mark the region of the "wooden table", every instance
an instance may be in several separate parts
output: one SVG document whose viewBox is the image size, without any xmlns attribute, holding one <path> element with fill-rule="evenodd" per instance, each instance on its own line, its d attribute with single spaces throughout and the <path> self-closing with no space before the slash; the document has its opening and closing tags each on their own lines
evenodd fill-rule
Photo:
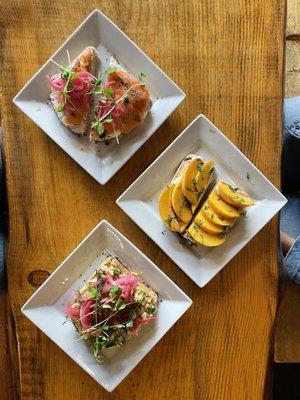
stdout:
<svg viewBox="0 0 300 400">
<path fill-rule="evenodd" d="M 41 0 L 8 2 L 1 0 L 1 109 L 3 120 L 5 161 L 9 206 L 10 228 L 7 260 L 9 296 L 8 318 L 10 322 L 9 337 L 15 395 L 29 400 L 90 399 L 255 399 L 270 398 L 270 361 L 272 357 L 272 331 L 277 302 L 278 277 L 276 251 L 277 239 L 277 218 L 273 219 L 204 289 L 199 289 L 115 204 L 116 197 L 124 191 L 197 114 L 204 113 L 242 150 L 275 185 L 279 186 L 280 166 L 283 53 L 285 0 L 241 0 L 139 1 L 87 1 L 80 3 L 69 0 L 45 2 Z M 11 99 L 24 84 L 83 19 L 97 6 L 123 29 L 187 94 L 186 100 L 143 147 L 106 186 L 101 186 L 74 162 L 22 113 L 12 105 Z M 21 315 L 20 308 L 39 285 L 102 218 L 106 218 L 132 241 L 180 286 L 194 301 L 193 306 L 111 395 L 100 387 L 43 334 Z"/>
</svg>

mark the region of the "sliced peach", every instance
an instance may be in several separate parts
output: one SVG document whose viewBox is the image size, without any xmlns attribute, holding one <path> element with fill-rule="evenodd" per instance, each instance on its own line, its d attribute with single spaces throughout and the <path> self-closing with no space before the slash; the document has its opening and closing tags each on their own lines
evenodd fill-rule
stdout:
<svg viewBox="0 0 300 400">
<path fill-rule="evenodd" d="M 188 232 L 195 242 L 204 246 L 209 247 L 215 247 L 220 245 L 224 243 L 226 239 L 226 235 L 225 233 L 217 234 L 211 234 L 201 229 L 197 223 L 193 222 L 188 229 Z"/>
<path fill-rule="evenodd" d="M 184 196 L 188 199 L 191 204 L 197 206 L 199 202 L 199 196 L 198 192 L 196 188 L 196 176 L 200 167 L 204 164 L 200 157 L 196 157 L 186 166 L 182 174 L 181 183 L 182 189 Z"/>
<path fill-rule="evenodd" d="M 226 183 L 222 181 L 218 183 L 218 193 L 223 200 L 232 205 L 236 207 L 245 207 L 254 205 L 254 203 L 252 199 L 246 194 L 239 192 L 238 189 L 233 187 L 227 183 Z"/>
<path fill-rule="evenodd" d="M 172 193 L 174 186 L 175 185 L 169 185 L 162 191 L 159 197 L 158 203 L 160 216 L 164 224 L 171 230 L 175 232 L 180 232 L 181 226 L 180 228 L 181 222 L 177 217 L 172 207 L 171 198 Z"/>
<path fill-rule="evenodd" d="M 235 220 L 234 218 L 226 218 L 220 215 L 216 212 L 214 210 L 208 203 L 207 200 L 202 207 L 201 210 L 203 210 L 203 212 L 206 218 L 211 222 L 218 225 L 225 226 L 232 226 Z"/>
<path fill-rule="evenodd" d="M 226 218 L 236 218 L 240 216 L 240 211 L 235 208 L 222 199 L 218 194 L 215 189 L 214 189 L 209 196 L 207 201 L 210 206 L 220 215 Z"/>
<path fill-rule="evenodd" d="M 223 232 L 227 228 L 224 226 L 218 225 L 211 222 L 205 215 L 202 209 L 197 214 L 193 221 L 194 222 L 200 226 L 201 228 L 202 229 L 209 233 L 214 234 L 219 234 Z"/>
<path fill-rule="evenodd" d="M 181 179 L 178 179 L 174 184 L 174 188 L 172 192 L 172 206 L 175 213 L 179 219 L 188 224 L 191 221 L 192 217 L 192 212 L 189 204 L 183 193 L 181 185 Z"/>
<path fill-rule="evenodd" d="M 215 171 L 214 162 L 210 160 L 201 165 L 199 165 L 195 181 L 195 183 L 199 198 L 200 196 L 202 197 L 208 185 L 209 185 L 213 178 L 215 174 Z"/>
</svg>

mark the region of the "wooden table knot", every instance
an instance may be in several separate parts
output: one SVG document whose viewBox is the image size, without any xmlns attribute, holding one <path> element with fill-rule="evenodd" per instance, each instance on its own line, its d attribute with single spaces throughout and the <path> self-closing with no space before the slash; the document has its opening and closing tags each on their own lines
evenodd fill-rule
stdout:
<svg viewBox="0 0 300 400">
<path fill-rule="evenodd" d="M 44 270 L 34 270 L 36 271 L 32 271 L 28 276 L 28 281 L 32 286 L 37 287 L 41 286 L 44 282 L 50 275 L 50 274 L 48 271 Z"/>
</svg>

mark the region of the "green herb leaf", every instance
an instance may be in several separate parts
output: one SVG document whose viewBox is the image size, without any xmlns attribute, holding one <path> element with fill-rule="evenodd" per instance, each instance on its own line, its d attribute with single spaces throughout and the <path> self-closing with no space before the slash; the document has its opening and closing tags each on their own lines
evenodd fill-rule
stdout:
<svg viewBox="0 0 300 400">
<path fill-rule="evenodd" d="M 103 325 L 102 328 L 103 331 L 107 331 L 109 328 L 109 326 L 107 325 Z"/>
<path fill-rule="evenodd" d="M 156 313 L 157 309 L 156 307 L 151 307 L 147 309 L 147 313 L 148 315 L 152 315 Z"/>
<path fill-rule="evenodd" d="M 101 86 L 102 80 L 100 79 L 98 79 L 95 83 L 93 87 L 93 94 L 97 95 L 101 93 Z"/>
<path fill-rule="evenodd" d="M 138 75 L 138 78 L 140 81 L 144 80 L 142 79 L 147 77 L 147 75 L 142 72 L 141 71 Z"/>
<path fill-rule="evenodd" d="M 135 319 L 137 315 L 135 310 L 131 310 L 129 314 L 129 318 L 130 320 L 134 320 Z"/>
<path fill-rule="evenodd" d="M 104 127 L 103 125 L 99 120 L 97 117 L 93 120 L 93 122 L 91 126 L 92 129 L 96 129 L 97 132 L 100 137 L 104 136 Z"/>
<path fill-rule="evenodd" d="M 97 288 L 91 288 L 89 291 L 89 295 L 91 299 L 97 299 L 98 295 L 98 291 Z"/>
<path fill-rule="evenodd" d="M 64 108 L 62 104 L 57 104 L 57 106 L 56 104 L 54 108 L 55 110 L 55 111 L 59 113 L 63 111 Z"/>
<path fill-rule="evenodd" d="M 117 70 L 117 68 L 115 67 L 109 66 L 111 67 L 107 67 L 105 70 L 106 75 L 107 74 L 116 72 Z"/>
<path fill-rule="evenodd" d="M 126 323 L 125 326 L 127 328 L 132 328 L 133 326 L 133 321 L 130 321 Z"/>
<path fill-rule="evenodd" d="M 171 227 L 173 219 L 175 218 L 171 216 L 168 216 L 168 217 L 165 221 L 168 226 Z"/>
<path fill-rule="evenodd" d="M 103 135 L 104 131 L 104 127 L 102 123 L 100 122 L 99 121 L 96 127 L 97 132 L 99 135 L 99 136 Z"/>
<path fill-rule="evenodd" d="M 73 79 L 76 75 L 76 73 L 69 68 L 71 67 L 62 66 L 61 71 L 61 73 L 60 74 L 63 79 L 68 80 Z"/>
<path fill-rule="evenodd" d="M 119 311 L 125 308 L 126 306 L 126 302 L 125 304 L 122 300 L 118 300 L 115 305 L 115 310 L 118 311 Z"/>
<path fill-rule="evenodd" d="M 121 287 L 116 285 L 117 286 L 113 286 L 110 290 L 109 294 L 110 298 L 114 298 L 119 296 L 120 295 L 122 291 Z"/>
<path fill-rule="evenodd" d="M 110 87 L 104 87 L 102 91 L 104 96 L 107 98 L 111 98 L 113 93 L 113 89 Z"/>
</svg>

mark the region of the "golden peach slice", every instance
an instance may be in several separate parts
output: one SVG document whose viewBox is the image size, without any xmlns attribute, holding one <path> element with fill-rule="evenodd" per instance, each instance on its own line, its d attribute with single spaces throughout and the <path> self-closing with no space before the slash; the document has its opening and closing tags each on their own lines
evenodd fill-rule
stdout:
<svg viewBox="0 0 300 400">
<path fill-rule="evenodd" d="M 205 215 L 202 209 L 197 214 L 193 221 L 194 222 L 200 226 L 201 228 L 202 229 L 209 233 L 213 234 L 217 234 L 224 233 L 224 232 L 227 228 L 224 226 L 215 224 L 210 221 Z"/>
<path fill-rule="evenodd" d="M 215 247 L 220 245 L 224 243 L 226 239 L 226 235 L 225 233 L 217 234 L 211 234 L 207 232 L 200 228 L 198 224 L 193 222 L 188 229 L 188 232 L 195 242 L 204 246 L 209 247 Z"/>
<path fill-rule="evenodd" d="M 220 215 L 216 212 L 214 210 L 208 203 L 207 200 L 202 207 L 201 210 L 203 210 L 203 212 L 206 218 L 211 222 L 218 225 L 225 226 L 232 226 L 235 220 L 234 218 L 226 218 Z"/>
<path fill-rule="evenodd" d="M 164 224 L 171 230 L 175 232 L 180 232 L 180 226 L 181 222 L 178 219 L 172 207 L 171 198 L 172 193 L 174 185 L 169 185 L 162 191 L 159 197 L 158 203 L 160 216 Z"/>
<path fill-rule="evenodd" d="M 240 211 L 235 208 L 222 199 L 218 194 L 215 189 L 214 189 L 209 196 L 207 201 L 210 206 L 220 215 L 226 218 L 236 218 L 240 216 Z"/>
<path fill-rule="evenodd" d="M 233 187 L 227 183 L 226 183 L 222 181 L 218 183 L 218 193 L 221 198 L 228 203 L 236 207 L 245 207 L 254 205 L 254 201 L 247 195 L 238 191 L 238 189 Z"/>
<path fill-rule="evenodd" d="M 184 195 L 189 201 L 192 205 L 197 206 L 199 203 L 199 194 L 196 188 L 196 176 L 200 167 L 203 165 L 203 161 L 198 157 L 192 160 L 186 167 L 183 172 L 182 176 L 181 181 L 182 190 Z"/>
<path fill-rule="evenodd" d="M 174 183 L 174 188 L 172 194 L 172 206 L 175 213 L 179 219 L 188 224 L 191 221 L 192 217 L 192 213 L 191 208 L 188 202 L 183 193 L 181 185 L 181 179 L 179 179 Z"/>
<path fill-rule="evenodd" d="M 214 162 L 210 160 L 199 166 L 198 165 L 198 169 L 195 181 L 195 183 L 199 198 L 200 196 L 202 197 L 208 185 L 209 185 L 213 178 L 215 174 L 215 171 Z"/>
</svg>

